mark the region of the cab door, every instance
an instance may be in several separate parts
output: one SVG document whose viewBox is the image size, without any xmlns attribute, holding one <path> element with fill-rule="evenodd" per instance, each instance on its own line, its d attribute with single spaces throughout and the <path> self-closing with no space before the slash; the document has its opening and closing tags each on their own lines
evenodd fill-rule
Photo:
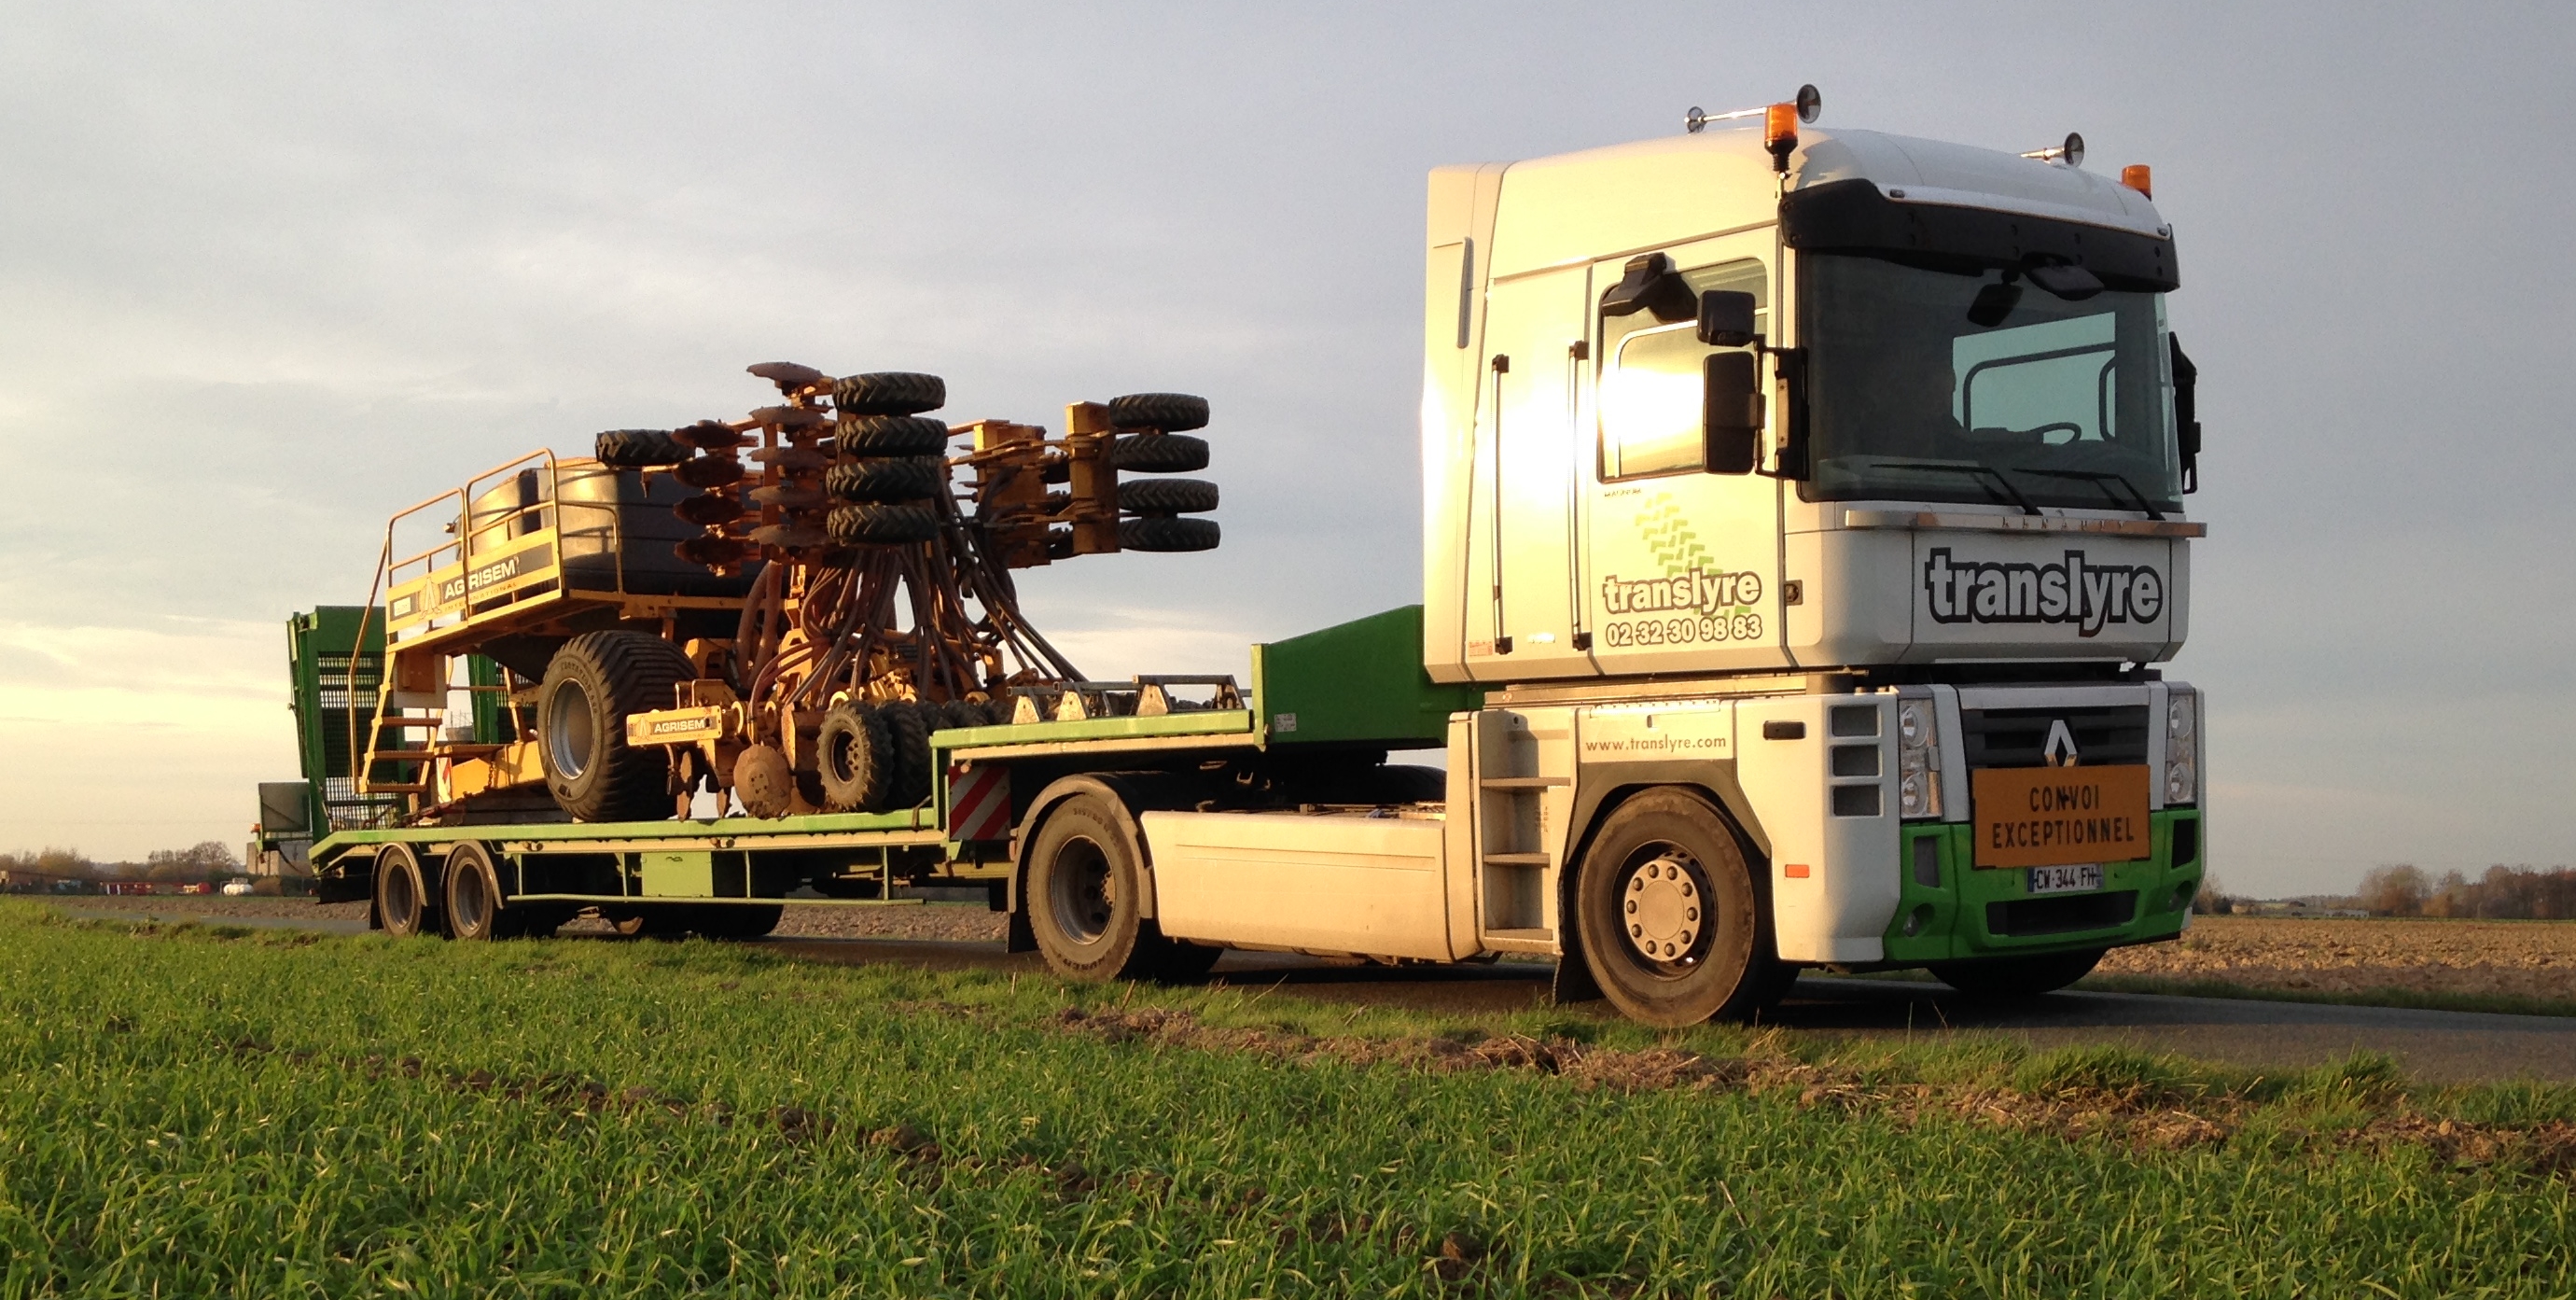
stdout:
<svg viewBox="0 0 2576 1300">
<path fill-rule="evenodd" d="M 1780 482 L 1761 475 L 1708 473 L 1703 445 L 1703 365 L 1714 349 L 1696 340 L 1696 317 L 1670 321 L 1645 308 L 1623 315 L 1604 314 L 1601 301 L 1623 277 L 1622 262 L 1595 266 L 1590 310 L 1596 368 L 1586 424 L 1584 552 L 1579 561 L 1583 621 L 1601 671 L 1611 675 L 1756 670 L 1787 665 L 1780 628 Z M 1774 335 L 1776 243 L 1769 230 L 1697 242 L 1666 251 L 1689 293 L 1663 295 L 1674 311 L 1707 290 L 1739 290 L 1756 295 L 1758 331 Z M 1766 412 L 1767 429 L 1777 431 L 1780 412 Z"/>
<path fill-rule="evenodd" d="M 1589 675 L 1597 670 L 1576 638 L 1575 559 L 1579 542 L 1580 462 L 1587 439 L 1579 436 L 1578 413 L 1587 348 L 1587 267 L 1575 266 L 1506 279 L 1493 285 L 1487 296 L 1486 363 L 1480 382 L 1468 545 L 1465 633 L 1468 671 L 1472 681 L 1507 681 Z"/>
</svg>

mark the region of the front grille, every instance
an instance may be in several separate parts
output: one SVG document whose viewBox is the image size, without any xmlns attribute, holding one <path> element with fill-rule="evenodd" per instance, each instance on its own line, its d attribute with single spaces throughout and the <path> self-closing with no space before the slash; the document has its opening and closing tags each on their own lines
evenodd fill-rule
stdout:
<svg viewBox="0 0 2576 1300">
<path fill-rule="evenodd" d="M 2138 894 L 2135 890 L 2082 895 L 2025 899 L 1988 904 L 1988 933 L 2003 936 L 2030 936 L 2110 928 L 2125 925 L 2135 918 Z"/>
<path fill-rule="evenodd" d="M 1962 709 L 1961 714 L 1965 755 L 1969 768 L 2020 768 L 2048 766 L 2045 748 L 2054 722 L 2064 719 L 2076 745 L 2081 766 L 2140 765 L 2147 763 L 2149 730 L 2148 709 L 2144 704 L 2058 708 Z"/>
</svg>

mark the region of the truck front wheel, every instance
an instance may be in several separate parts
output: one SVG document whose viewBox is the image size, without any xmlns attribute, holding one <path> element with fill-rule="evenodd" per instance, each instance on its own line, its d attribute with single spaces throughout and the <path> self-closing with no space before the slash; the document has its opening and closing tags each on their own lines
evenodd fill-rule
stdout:
<svg viewBox="0 0 2576 1300">
<path fill-rule="evenodd" d="M 1038 947 L 1051 968 L 1066 978 L 1094 982 L 1164 976 L 1172 971 L 1171 944 L 1142 913 L 1144 871 L 1121 811 L 1102 795 L 1085 793 L 1067 799 L 1046 817 L 1030 852 L 1026 892 L 1028 918 Z"/>
<path fill-rule="evenodd" d="M 1612 812 L 1583 858 L 1575 892 L 1583 958 L 1605 996 L 1627 1017 L 1653 1026 L 1678 1028 L 1714 1018 L 1745 1019 L 1779 1000 L 1795 973 L 1777 961 L 1768 910 L 1734 835 L 1719 812 L 1698 796 L 1672 788 L 1644 791 Z"/>
</svg>

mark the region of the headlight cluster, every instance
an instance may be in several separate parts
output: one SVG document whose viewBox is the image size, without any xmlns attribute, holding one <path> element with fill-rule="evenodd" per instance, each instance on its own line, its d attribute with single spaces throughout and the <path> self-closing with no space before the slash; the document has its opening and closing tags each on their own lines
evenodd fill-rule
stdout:
<svg viewBox="0 0 2576 1300">
<path fill-rule="evenodd" d="M 1905 698 L 1898 703 L 1900 817 L 1933 817 L 1941 814 L 1941 795 L 1935 701 L 1929 698 Z"/>
<path fill-rule="evenodd" d="M 2198 699 L 2195 691 L 2176 690 L 2171 693 L 2167 706 L 2165 756 L 2165 802 L 2168 806 L 2196 802 L 2197 780 L 2195 764 Z"/>
</svg>

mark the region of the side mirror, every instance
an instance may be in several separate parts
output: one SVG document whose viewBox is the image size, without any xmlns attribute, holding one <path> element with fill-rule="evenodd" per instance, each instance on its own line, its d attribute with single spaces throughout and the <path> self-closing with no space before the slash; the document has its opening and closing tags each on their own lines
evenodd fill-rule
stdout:
<svg viewBox="0 0 2576 1300">
<path fill-rule="evenodd" d="M 1704 344 L 1721 347 L 1744 347 L 1753 344 L 1756 338 L 1755 326 L 1756 300 L 1750 292 L 1713 290 L 1701 294 L 1698 307 L 1697 338 Z"/>
<path fill-rule="evenodd" d="M 1758 434 L 1763 422 L 1763 403 L 1759 389 L 1757 358 L 1750 352 L 1722 352 L 1709 355 L 1704 362 L 1704 469 L 1711 473 L 1739 475 L 1754 471 L 1758 460 Z"/>
<path fill-rule="evenodd" d="M 2177 335 L 2168 334 L 2173 384 L 2173 409 L 2178 459 L 2184 482 L 2183 490 L 2188 493 L 2197 491 L 2197 457 L 2200 451 L 2202 432 L 2196 409 L 2196 389 L 2197 367 L 2182 350 Z"/>
</svg>

